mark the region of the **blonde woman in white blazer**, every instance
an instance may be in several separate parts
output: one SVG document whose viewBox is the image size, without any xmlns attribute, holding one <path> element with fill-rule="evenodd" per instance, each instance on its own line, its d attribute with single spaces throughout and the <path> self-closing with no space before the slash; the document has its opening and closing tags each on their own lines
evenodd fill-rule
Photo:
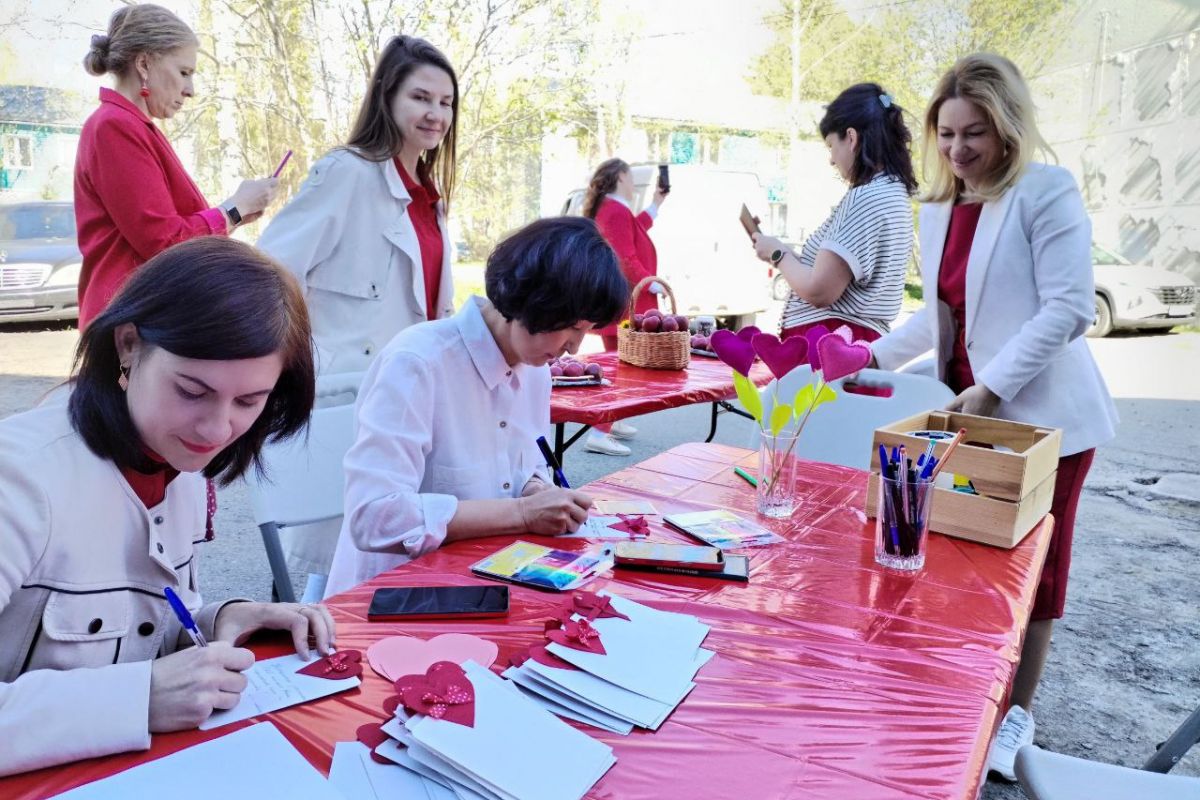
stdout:
<svg viewBox="0 0 1200 800">
<path fill-rule="evenodd" d="M 255 656 L 238 646 L 257 629 L 290 630 L 296 651 L 308 657 L 310 634 L 322 654 L 331 653 L 335 624 L 323 606 L 202 600 L 197 561 L 213 533 L 214 481 L 225 485 L 253 465 L 264 442 L 303 432 L 312 406 L 314 375 L 310 336 L 302 297 L 289 274 L 249 246 L 223 237 L 202 237 L 168 248 L 141 267 L 82 335 L 69 401 L 50 403 L 0 421 L 0 756 L 0 776 L 149 746 L 152 733 L 193 729 L 215 710 L 237 704 Z M 163 587 L 170 587 L 187 607 L 208 646 L 195 646 L 168 604 Z"/>
<path fill-rule="evenodd" d="M 1032 741 L 1034 724 L 1029 711 L 1049 647 L 1053 621 L 1063 615 L 1075 512 L 1096 447 L 1114 438 L 1117 411 L 1083 337 L 1092 320 L 1094 291 L 1091 258 L 1091 226 L 1073 178 L 1064 168 L 1031 162 L 1032 153 L 1046 147 L 1037 130 L 1029 90 L 1015 65 L 998 55 L 980 54 L 962 58 L 940 81 L 925 119 L 926 167 L 932 177 L 920 215 L 921 268 L 927 304 L 904 325 L 872 344 L 876 364 L 891 370 L 933 349 L 939 377 L 958 394 L 950 409 L 1063 429 L 1063 441 L 1052 510 L 1055 526 L 1013 685 L 1012 705 L 993 744 L 988 766 L 1012 780 L 1016 749 Z"/>
<path fill-rule="evenodd" d="M 416 37 L 395 36 L 382 51 L 348 142 L 316 162 L 300 191 L 266 228 L 257 245 L 284 264 L 300 280 L 310 312 L 321 374 L 364 371 L 378 352 L 398 333 L 414 323 L 452 316 L 454 291 L 451 273 L 451 241 L 446 225 L 446 212 L 454 184 L 458 88 L 455 73 L 445 56 L 429 43 Z"/>
</svg>

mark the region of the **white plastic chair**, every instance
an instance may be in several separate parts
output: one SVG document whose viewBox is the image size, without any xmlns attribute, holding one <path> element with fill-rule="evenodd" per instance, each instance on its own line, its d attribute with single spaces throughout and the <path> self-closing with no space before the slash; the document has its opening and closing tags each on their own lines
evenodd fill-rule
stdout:
<svg viewBox="0 0 1200 800">
<path fill-rule="evenodd" d="M 873 434 L 878 427 L 924 411 L 943 408 L 954 398 L 953 392 L 943 383 L 927 376 L 864 368 L 857 374 L 856 382 L 863 385 L 891 387 L 890 397 L 880 397 L 844 392 L 845 378 L 828 384 L 839 394 L 837 400 L 823 405 L 813 412 L 796 447 L 796 455 L 802 458 L 863 469 L 869 469 Z M 765 418 L 769 418 L 776 395 L 781 403 L 792 403 L 797 391 L 815 379 L 810 366 L 803 365 L 784 376 L 783 381 L 773 381 L 761 390 Z M 799 421 L 793 420 L 786 429 L 794 429 Z M 751 447 L 758 448 L 758 431 Z"/>
<path fill-rule="evenodd" d="M 1140 769 L 1135 769 L 1058 754 L 1030 745 L 1021 748 L 1016 755 L 1015 770 L 1022 789 L 1031 800 L 1074 800 L 1081 797 L 1090 800 L 1142 800 L 1147 797 L 1156 800 L 1200 800 L 1200 778 L 1165 774 L 1200 740 L 1200 707 L 1181 724 Z"/>
<path fill-rule="evenodd" d="M 290 527 L 296 535 L 308 535 L 337 538 L 343 513 L 344 495 L 343 459 L 354 439 L 355 419 L 354 401 L 363 373 L 345 373 L 318 378 L 316 406 L 312 414 L 307 436 L 299 436 L 281 443 L 268 443 L 261 453 L 266 473 L 261 477 L 252 471 L 244 478 L 254 518 L 260 530 L 270 566 L 277 600 L 294 603 L 296 596 L 279 532 Z M 308 566 L 316 576 L 328 575 L 329 563 Z M 331 400 L 339 404 L 326 405 Z"/>
</svg>

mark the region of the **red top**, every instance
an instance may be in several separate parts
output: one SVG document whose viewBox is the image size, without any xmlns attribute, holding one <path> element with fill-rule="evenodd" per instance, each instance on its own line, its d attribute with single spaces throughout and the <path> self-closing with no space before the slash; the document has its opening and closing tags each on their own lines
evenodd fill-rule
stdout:
<svg viewBox="0 0 1200 800">
<path fill-rule="evenodd" d="M 956 394 L 974 385 L 974 379 L 965 343 L 966 281 L 968 258 L 982 207 L 980 203 L 954 205 L 938 275 L 938 298 L 950 307 L 956 323 L 956 333 L 951 356 L 946 368 L 946 382 Z"/>
<path fill-rule="evenodd" d="M 622 271 L 628 282 L 631 291 L 640 280 L 657 274 L 657 257 L 655 247 L 647 232 L 653 224 L 652 218 L 645 210 L 635 217 L 630 209 L 620 202 L 605 197 L 598 210 L 595 221 L 601 233 L 617 253 Z M 635 309 L 636 314 L 657 307 L 657 297 L 644 289 Z M 593 332 L 602 335 L 617 335 L 617 324 Z"/>
<path fill-rule="evenodd" d="M 79 286 L 79 326 L 81 330 L 102 311 L 134 269 L 173 244 L 201 235 L 226 233 L 225 217 L 219 208 L 211 208 L 189 176 L 165 136 L 139 108 L 117 92 L 106 88 L 100 90 L 100 107 L 86 120 L 80 135 L 75 166 L 74 197 L 79 247 L 83 257 Z"/>
<path fill-rule="evenodd" d="M 136 495 L 146 508 L 152 508 L 163 502 L 167 486 L 179 475 L 179 471 L 173 468 L 155 452 L 145 449 L 145 453 L 157 467 L 152 471 L 147 473 L 128 467 L 120 467 L 121 473 Z"/>
<path fill-rule="evenodd" d="M 399 159 L 394 157 L 395 165 L 411 198 L 407 211 L 415 229 L 420 249 L 425 288 L 427 320 L 436 318 L 439 288 L 443 268 L 444 246 L 442 233 L 438 223 L 437 205 L 441 198 L 431 184 L 419 183 L 408 174 Z"/>
</svg>

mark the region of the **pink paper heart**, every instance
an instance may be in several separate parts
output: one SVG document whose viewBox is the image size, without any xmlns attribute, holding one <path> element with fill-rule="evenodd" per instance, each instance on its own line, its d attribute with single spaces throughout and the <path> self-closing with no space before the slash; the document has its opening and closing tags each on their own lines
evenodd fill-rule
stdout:
<svg viewBox="0 0 1200 800">
<path fill-rule="evenodd" d="M 820 360 L 820 356 L 817 345 L 819 340 L 830 333 L 829 329 L 824 325 L 816 325 L 806 330 L 803 335 L 808 343 L 808 356 L 809 362 L 814 372 L 821 368 Z"/>
<path fill-rule="evenodd" d="M 401 675 L 423 673 L 434 663 L 444 661 L 460 664 L 471 659 L 487 669 L 498 656 L 497 644 L 472 635 L 452 633 L 440 635 L 428 640 L 405 636 L 394 636 L 378 640 L 368 648 L 367 658 L 374 671 L 386 679 L 394 681 Z"/>
<path fill-rule="evenodd" d="M 762 332 L 756 325 L 748 325 L 737 331 L 736 335 L 741 339 L 748 342 L 752 342 L 754 336 Z"/>
<path fill-rule="evenodd" d="M 870 347 L 863 343 L 849 343 L 835 332 L 820 339 L 817 347 L 820 359 L 823 380 L 828 383 L 859 371 L 869 363 L 871 356 Z"/>
<path fill-rule="evenodd" d="M 710 346 L 720 360 L 742 375 L 747 376 L 753 364 L 755 357 L 754 350 L 750 340 L 741 338 L 727 329 L 715 331 L 710 339 Z"/>
<path fill-rule="evenodd" d="M 776 378 L 781 379 L 798 366 L 806 363 L 809 347 L 807 339 L 797 336 L 791 337 L 781 342 L 776 335 L 761 333 L 753 337 L 752 343 L 755 351 Z"/>
<path fill-rule="evenodd" d="M 318 659 L 297 670 L 298 674 L 327 679 L 338 680 L 360 677 L 363 670 L 361 662 L 362 658 L 361 652 L 357 650 L 340 650 L 326 657 Z"/>
</svg>

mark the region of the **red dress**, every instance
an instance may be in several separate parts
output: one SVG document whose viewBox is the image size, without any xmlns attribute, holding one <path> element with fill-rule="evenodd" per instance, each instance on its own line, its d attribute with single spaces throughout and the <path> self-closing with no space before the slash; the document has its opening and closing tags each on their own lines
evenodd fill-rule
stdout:
<svg viewBox="0 0 1200 800">
<path fill-rule="evenodd" d="M 617 254 L 622 271 L 629 284 L 630 290 L 643 278 L 657 276 L 657 257 L 655 247 L 647 232 L 653 224 L 653 219 L 645 210 L 636 216 L 623 203 L 605 197 L 598 210 L 595 221 L 601 233 Z M 642 293 L 635 307 L 635 313 L 642 313 L 657 306 L 657 297 L 648 291 L 648 286 Z M 616 336 L 619 322 L 593 332 L 604 336 Z"/>
<path fill-rule="evenodd" d="M 437 206 L 441 198 L 432 185 L 419 183 L 408 174 L 396 156 L 395 165 L 411 198 L 407 211 L 417 235 L 421 256 L 425 290 L 427 319 L 436 318 L 436 314 L 441 276 L 443 271 L 444 245 L 442 233 L 438 223 Z"/>
<path fill-rule="evenodd" d="M 121 285 L 136 268 L 172 245 L 197 236 L 227 233 L 224 213 L 218 208 L 210 206 L 187 173 L 164 134 L 138 107 L 114 90 L 100 89 L 100 107 L 87 119 L 80 134 L 75 167 L 74 194 L 78 242 L 83 258 L 79 284 L 79 326 L 81 330 L 106 307 Z"/>
<path fill-rule="evenodd" d="M 1032 621 L 1060 619 L 1064 612 L 1075 517 L 1085 478 L 1095 454 L 1095 448 L 1060 458 L 1050 514 L 1054 517 L 1054 528 L 1031 614 Z M 945 381 L 957 395 L 975 383 L 965 343 L 966 281 L 968 260 L 982 204 L 957 204 L 952 211 L 949 229 L 938 274 L 938 298 L 949 306 L 956 322 L 956 333 L 951 355 L 945 370 Z"/>
</svg>

